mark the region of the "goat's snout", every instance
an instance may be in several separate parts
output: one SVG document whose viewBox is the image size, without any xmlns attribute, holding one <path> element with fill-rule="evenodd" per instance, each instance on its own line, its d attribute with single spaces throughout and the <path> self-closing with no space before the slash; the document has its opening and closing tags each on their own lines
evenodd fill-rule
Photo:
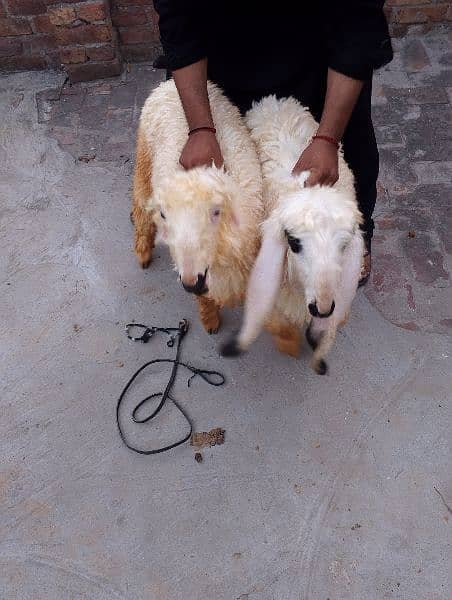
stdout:
<svg viewBox="0 0 452 600">
<path fill-rule="evenodd" d="M 333 313 L 335 308 L 335 304 L 334 299 L 328 312 L 324 313 L 319 312 L 316 301 L 312 302 L 308 305 L 308 307 L 310 314 L 314 317 L 322 318 L 326 318 L 330 317 Z"/>
<path fill-rule="evenodd" d="M 192 293 L 196 295 L 202 295 L 208 292 L 208 288 L 206 284 L 207 268 L 203 274 L 199 273 L 193 277 L 188 277 L 182 276 L 181 279 L 183 287 L 187 292 Z"/>
</svg>

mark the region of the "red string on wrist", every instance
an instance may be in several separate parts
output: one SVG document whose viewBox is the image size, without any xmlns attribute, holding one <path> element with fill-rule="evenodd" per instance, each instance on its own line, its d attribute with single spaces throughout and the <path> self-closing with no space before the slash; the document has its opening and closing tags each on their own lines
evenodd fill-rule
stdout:
<svg viewBox="0 0 452 600">
<path fill-rule="evenodd" d="M 338 149 L 339 147 L 339 142 L 335 139 L 331 137 L 323 135 L 314 135 L 312 139 L 313 140 L 318 139 L 326 141 L 333 145 Z"/>
<path fill-rule="evenodd" d="M 216 129 L 215 127 L 205 126 L 200 126 L 202 127 L 197 127 L 190 130 L 188 134 L 190 136 L 195 133 L 201 131 L 206 131 L 216 134 Z"/>
</svg>

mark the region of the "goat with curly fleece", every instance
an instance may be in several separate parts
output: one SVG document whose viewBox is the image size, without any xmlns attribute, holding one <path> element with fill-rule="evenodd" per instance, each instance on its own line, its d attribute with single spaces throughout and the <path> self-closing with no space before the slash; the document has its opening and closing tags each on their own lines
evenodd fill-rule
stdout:
<svg viewBox="0 0 452 600">
<path fill-rule="evenodd" d="M 263 225 L 262 245 L 251 275 L 247 291 L 244 322 L 239 335 L 223 348 L 223 355 L 233 355 L 248 348 L 264 326 L 271 332 L 278 349 L 295 357 L 299 353 L 301 325 L 308 324 L 306 336 L 314 351 L 312 366 L 320 374 L 325 374 L 327 367 L 324 358 L 334 342 L 337 328 L 347 320 L 358 283 L 363 253 L 363 240 L 359 227 L 362 218 L 357 206 L 353 175 L 339 151 L 339 181 L 332 187 L 319 186 L 303 187 L 309 172 L 295 176 L 291 174 L 296 160 L 315 134 L 318 126 L 311 114 L 293 98 L 280 100 L 268 96 L 250 110 L 246 119 L 257 148 L 263 171 L 266 219 Z"/>
<path fill-rule="evenodd" d="M 200 167 L 185 171 L 178 162 L 189 132 L 182 105 L 173 81 L 166 81 L 151 93 L 144 105 L 139 123 L 133 193 L 132 219 L 135 226 L 135 252 L 143 269 L 150 264 L 156 237 L 167 244 L 185 290 L 196 294 L 201 320 L 208 333 L 216 333 L 220 324 L 219 310 L 225 305 L 234 305 L 243 300 L 249 275 L 259 247 L 260 237 L 259 225 L 263 218 L 261 169 L 253 142 L 238 110 L 215 85 L 209 83 L 208 89 L 211 108 L 224 161 L 224 168 Z"/>
</svg>

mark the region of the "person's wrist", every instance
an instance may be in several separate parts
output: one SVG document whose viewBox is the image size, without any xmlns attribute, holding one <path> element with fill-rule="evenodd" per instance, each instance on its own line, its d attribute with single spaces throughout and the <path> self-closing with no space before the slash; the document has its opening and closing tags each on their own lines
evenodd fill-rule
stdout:
<svg viewBox="0 0 452 600">
<path fill-rule="evenodd" d="M 333 136 L 319 133 L 315 135 L 314 135 L 312 139 L 311 143 L 318 142 L 320 142 L 335 148 L 336 149 L 340 148 L 339 147 L 339 141 Z"/>
<path fill-rule="evenodd" d="M 190 129 L 188 135 L 189 137 L 203 133 L 205 134 L 216 135 L 216 131 L 215 127 L 211 126 L 198 126 Z"/>
</svg>

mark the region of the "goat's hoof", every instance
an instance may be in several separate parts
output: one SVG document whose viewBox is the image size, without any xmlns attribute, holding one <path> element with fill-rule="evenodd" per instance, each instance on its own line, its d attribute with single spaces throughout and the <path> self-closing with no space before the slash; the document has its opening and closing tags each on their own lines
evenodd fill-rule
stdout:
<svg viewBox="0 0 452 600">
<path fill-rule="evenodd" d="M 140 261 L 140 266 L 141 264 L 142 269 L 146 269 L 150 266 L 151 262 L 151 259 L 150 259 L 146 261 Z"/>
<path fill-rule="evenodd" d="M 130 214 L 130 220 L 133 225 L 135 224 L 133 213 L 133 211 L 131 211 Z"/>
<path fill-rule="evenodd" d="M 209 328 L 207 331 L 209 335 L 214 335 L 218 333 L 220 326 L 218 325 L 217 327 L 213 328 Z"/>
<path fill-rule="evenodd" d="M 315 350 L 317 347 L 318 343 L 313 336 L 311 331 L 311 327 L 309 326 L 306 330 L 305 336 L 308 343 L 312 350 Z"/>
<path fill-rule="evenodd" d="M 320 375 L 324 375 L 327 373 L 328 369 L 327 363 L 322 359 L 318 360 L 313 366 L 314 369 L 316 373 Z"/>
<path fill-rule="evenodd" d="M 221 346 L 220 352 L 221 356 L 228 358 L 236 357 L 242 354 L 243 351 L 240 348 L 238 342 L 236 338 L 233 338 Z"/>
</svg>

